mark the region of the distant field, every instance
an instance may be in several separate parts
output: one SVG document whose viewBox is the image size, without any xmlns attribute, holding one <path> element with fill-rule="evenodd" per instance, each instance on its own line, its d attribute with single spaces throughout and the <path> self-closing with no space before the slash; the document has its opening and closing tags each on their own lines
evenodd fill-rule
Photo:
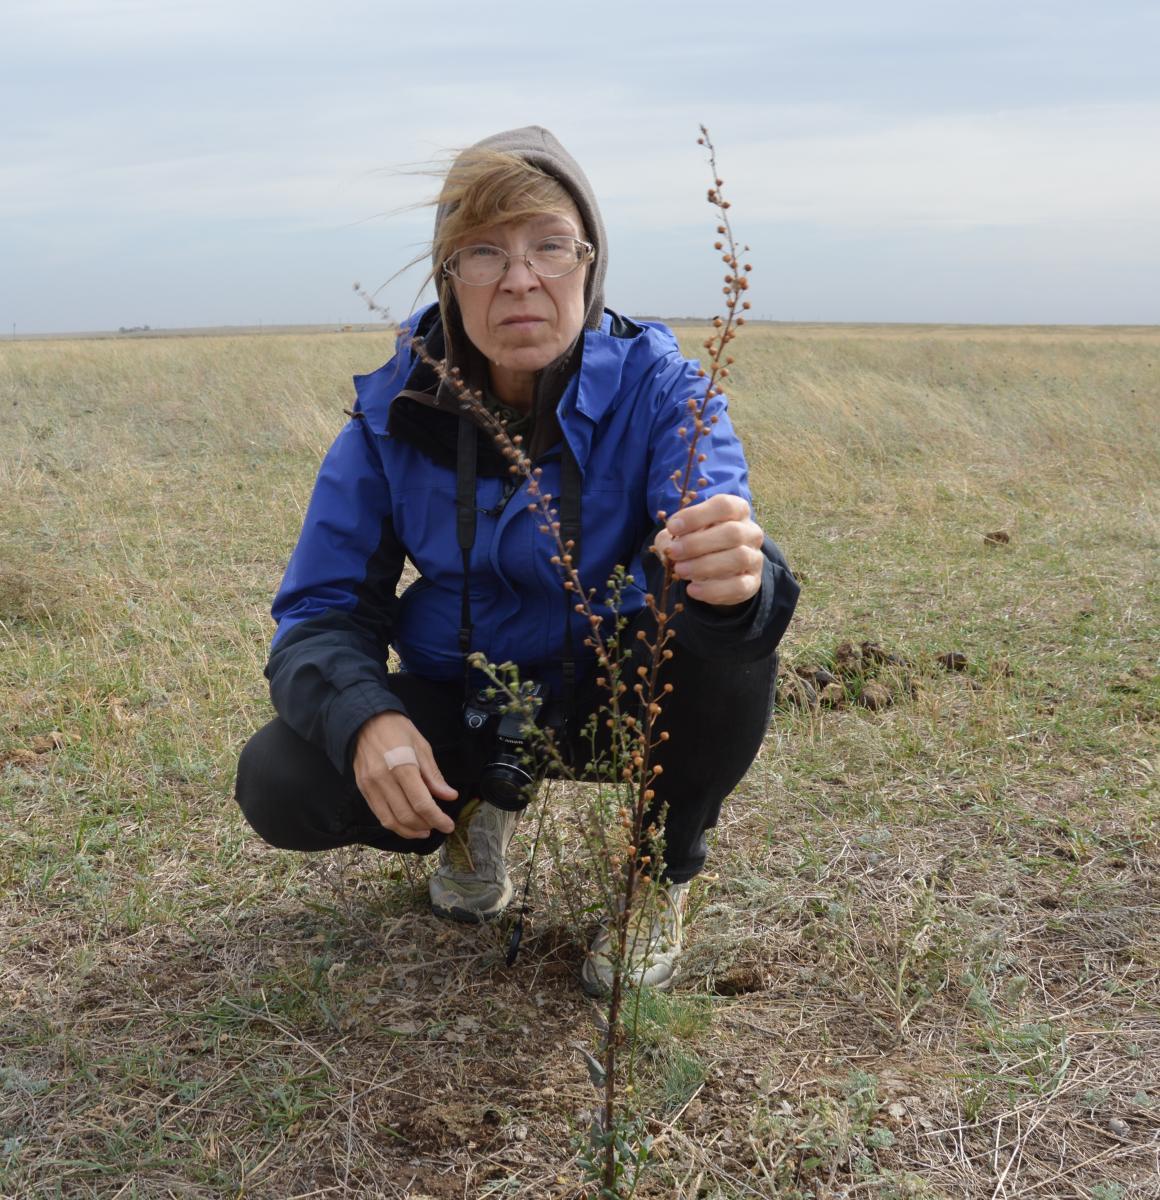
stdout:
<svg viewBox="0 0 1160 1200">
<path fill-rule="evenodd" d="M 275 336 L 308 336 L 337 333 L 372 333 L 382 336 L 384 328 L 380 322 L 347 324 L 333 323 L 314 325 L 271 325 L 163 328 L 136 327 L 113 330 L 79 331 L 71 333 L 33 333 L 14 336 L 11 341 L 52 341 L 158 339 L 200 337 Z"/>
<path fill-rule="evenodd" d="M 786 669 L 844 668 L 841 705 L 817 708 L 791 679 L 762 755 L 727 807 L 708 874 L 694 886 L 692 934 L 676 992 L 646 1013 L 641 1098 L 658 1145 L 641 1197 L 1018 1197 L 1129 1200 L 1160 1195 L 1160 930 L 1157 790 L 1160 329 L 774 325 L 749 327 L 738 344 L 731 412 L 749 447 L 756 509 L 805 582 L 785 651 Z M 568 902 L 568 864 L 545 864 L 520 963 L 504 969 L 501 934 L 445 926 L 425 911 L 424 867 L 359 852 L 307 857 L 267 850 L 245 828 L 230 796 L 236 750 L 269 713 L 263 678 L 270 598 L 296 534 L 314 473 L 351 400 L 350 374 L 375 369 L 391 351 L 386 331 L 0 342 L 0 380 L 0 1194 L 4 1197 L 575 1197 L 574 1145 L 592 1092 L 574 1045 L 594 1043 L 593 1011 L 574 980 L 587 930 Z M 841 644 L 873 643 L 905 662 L 851 664 Z M 705 334 L 679 328 L 690 354 Z M 893 702 L 869 709 L 873 683 Z"/>
<path fill-rule="evenodd" d="M 911 334 L 926 336 L 959 332 L 967 335 L 1038 336 L 1155 336 L 1154 326 L 1020 326 L 888 324 L 876 323 L 803 323 L 779 322 L 749 318 L 750 331 L 782 331 L 792 334 L 856 335 Z M 269 336 L 310 336 L 335 333 L 385 335 L 382 321 L 369 322 L 278 325 L 199 326 L 182 328 L 151 328 L 141 327 L 61 333 L 21 333 L 3 336 L 1 344 L 22 341 L 51 341 L 156 339 L 200 337 Z M 638 315 L 637 319 L 662 321 L 674 328 L 699 328 L 707 324 L 704 317 L 661 317 Z"/>
</svg>

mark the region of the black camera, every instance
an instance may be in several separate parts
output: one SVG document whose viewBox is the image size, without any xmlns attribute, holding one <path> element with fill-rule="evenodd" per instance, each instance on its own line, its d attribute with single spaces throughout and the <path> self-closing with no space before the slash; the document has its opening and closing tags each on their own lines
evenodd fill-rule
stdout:
<svg viewBox="0 0 1160 1200">
<path fill-rule="evenodd" d="M 558 728 L 559 723 L 545 707 L 548 698 L 544 686 L 536 681 L 520 685 L 520 700 L 516 701 L 498 693 L 494 687 L 481 688 L 465 702 L 463 710 L 464 724 L 469 731 L 482 734 L 494 726 L 494 744 L 478 780 L 480 797 L 486 802 L 506 811 L 521 811 L 530 803 L 537 781 L 537 765 L 541 760 L 538 735 L 532 733 L 529 741 L 529 726 L 536 725 L 549 729 Z"/>
</svg>

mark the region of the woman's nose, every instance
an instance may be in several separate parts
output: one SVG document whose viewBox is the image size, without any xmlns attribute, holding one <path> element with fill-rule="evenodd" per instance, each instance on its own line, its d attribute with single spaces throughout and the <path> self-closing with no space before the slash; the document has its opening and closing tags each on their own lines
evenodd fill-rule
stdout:
<svg viewBox="0 0 1160 1200">
<path fill-rule="evenodd" d="M 507 290 L 519 291 L 530 290 L 539 285 L 539 278 L 528 265 L 524 256 L 513 254 L 509 259 L 507 269 L 501 278 L 501 287 Z"/>
</svg>

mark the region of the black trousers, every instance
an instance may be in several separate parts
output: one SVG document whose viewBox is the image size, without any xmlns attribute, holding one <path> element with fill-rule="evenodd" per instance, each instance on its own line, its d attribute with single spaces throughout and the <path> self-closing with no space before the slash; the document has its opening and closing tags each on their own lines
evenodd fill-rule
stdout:
<svg viewBox="0 0 1160 1200">
<path fill-rule="evenodd" d="M 696 657 L 677 643 L 660 676 L 674 688 L 664 700 L 660 724 L 670 735 L 656 752 L 656 761 L 664 768 L 654 785 L 657 807 L 664 806 L 664 877 L 674 883 L 686 882 L 702 870 L 707 854 L 706 832 L 716 824 L 722 804 L 755 759 L 771 717 L 777 668 L 777 655 L 745 664 Z M 387 851 L 428 854 L 437 849 L 446 836 L 437 832 L 425 839 L 406 839 L 380 825 L 355 784 L 352 770 L 340 775 L 323 752 L 300 737 L 278 717 L 258 731 L 244 747 L 239 762 L 235 795 L 249 824 L 268 842 L 280 848 L 309 851 L 363 844 Z M 443 776 L 460 793 L 457 801 L 440 805 L 453 817 L 472 795 L 491 748 L 490 739 L 466 732 L 462 718 L 463 685 L 436 681 L 401 672 L 390 677 L 390 689 L 404 702 L 409 717 L 431 744 Z M 591 681 L 578 689 L 576 730 L 604 702 L 606 694 Z M 584 767 L 592 745 L 576 734 L 570 740 L 571 761 Z M 640 647 L 630 626 L 628 646 Z M 647 626 L 647 612 L 632 625 Z M 635 678 L 635 663 L 625 679 Z"/>
</svg>

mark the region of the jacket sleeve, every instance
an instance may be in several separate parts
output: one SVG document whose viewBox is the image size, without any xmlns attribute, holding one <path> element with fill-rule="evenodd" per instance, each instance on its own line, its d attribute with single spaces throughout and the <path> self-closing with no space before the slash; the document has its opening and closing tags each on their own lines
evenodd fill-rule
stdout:
<svg viewBox="0 0 1160 1200">
<path fill-rule="evenodd" d="M 686 596 L 684 581 L 676 581 L 677 597 L 685 607 L 673 626 L 681 643 L 700 657 L 716 657 L 735 662 L 750 662 L 773 654 L 793 615 L 800 588 L 779 548 L 767 534 L 762 545 L 763 571 L 759 592 L 746 603 L 726 609 L 709 605 Z M 680 358 L 665 368 L 657 380 L 663 391 L 656 408 L 651 431 L 648 500 L 653 516 L 662 511 L 671 516 L 676 510 L 679 492 L 673 473 L 684 474 L 694 420 L 688 406 L 689 398 L 702 399 L 706 385 L 695 363 Z M 741 443 L 729 419 L 725 397 L 714 396 L 706 411 L 707 432 L 698 440 L 697 453 L 706 455 L 705 461 L 693 464 L 692 485 L 698 502 L 720 493 L 742 497 L 753 507 L 748 484 L 748 468 Z M 659 522 L 648 536 L 642 556 L 648 591 L 659 595 L 664 568 L 650 547 L 661 526 Z"/>
<path fill-rule="evenodd" d="M 389 487 L 374 438 L 361 415 L 353 418 L 339 434 L 321 465 L 299 539 L 271 609 L 278 626 L 266 668 L 272 702 L 279 715 L 301 737 L 324 751 L 338 772 L 348 769 L 355 735 L 367 719 L 381 712 L 406 710 L 390 689 L 386 660 L 398 603 L 396 590 L 406 556 L 393 525 Z"/>
</svg>

